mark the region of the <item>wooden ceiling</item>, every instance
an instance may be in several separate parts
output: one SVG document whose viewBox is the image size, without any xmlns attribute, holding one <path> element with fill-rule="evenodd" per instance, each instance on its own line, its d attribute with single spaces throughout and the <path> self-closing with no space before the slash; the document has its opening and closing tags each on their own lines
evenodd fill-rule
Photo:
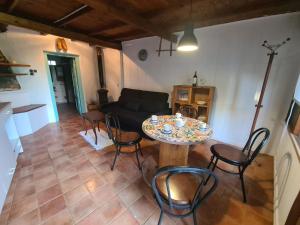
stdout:
<svg viewBox="0 0 300 225">
<path fill-rule="evenodd" d="M 176 36 L 171 33 L 183 30 L 184 26 L 189 19 L 190 5 L 190 0 L 0 0 L 0 29 L 3 25 L 13 25 L 31 29 L 38 31 L 83 41 L 100 46 L 121 49 L 121 42 L 124 41 L 149 36 L 161 36 L 166 39 L 176 41 Z M 201 27 L 259 17 L 298 11 L 300 11 L 300 0 L 193 0 L 193 19 L 195 27 Z"/>
</svg>

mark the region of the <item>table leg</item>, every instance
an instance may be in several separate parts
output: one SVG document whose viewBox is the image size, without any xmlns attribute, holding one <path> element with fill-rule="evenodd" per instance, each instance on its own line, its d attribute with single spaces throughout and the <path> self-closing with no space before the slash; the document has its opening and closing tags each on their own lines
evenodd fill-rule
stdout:
<svg viewBox="0 0 300 225">
<path fill-rule="evenodd" d="M 160 168 L 166 166 L 186 166 L 188 162 L 188 157 L 189 145 L 178 145 L 161 142 L 160 144 L 159 161 L 159 166 Z"/>
<path fill-rule="evenodd" d="M 96 130 L 96 126 L 93 122 L 92 126 L 95 137 L 95 143 L 97 146 L 97 135 Z"/>
</svg>

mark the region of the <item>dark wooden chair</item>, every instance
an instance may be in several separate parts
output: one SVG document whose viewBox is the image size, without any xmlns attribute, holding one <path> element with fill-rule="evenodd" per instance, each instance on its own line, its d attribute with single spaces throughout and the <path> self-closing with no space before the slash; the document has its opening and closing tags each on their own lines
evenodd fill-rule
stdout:
<svg viewBox="0 0 300 225">
<path fill-rule="evenodd" d="M 179 218 L 183 218 L 189 216 L 193 214 L 193 219 L 195 225 L 197 224 L 196 213 L 196 209 L 200 206 L 201 202 L 207 198 L 215 189 L 217 185 L 217 178 L 212 172 L 207 169 L 203 169 L 195 167 L 179 166 L 167 166 L 159 169 L 154 176 L 151 183 L 153 192 L 154 192 L 156 200 L 161 210 L 158 225 L 160 225 L 162 221 L 163 215 L 165 213 L 171 216 Z M 205 181 L 209 175 L 214 180 L 208 185 L 204 185 Z"/>
<path fill-rule="evenodd" d="M 196 119 L 198 115 L 197 109 L 190 105 L 181 105 L 179 109 L 179 111 L 183 116 L 192 118 Z"/>
<path fill-rule="evenodd" d="M 143 155 L 141 149 L 140 142 L 142 139 L 140 135 L 136 132 L 130 132 L 122 131 L 121 129 L 119 120 L 117 115 L 112 113 L 109 113 L 105 115 L 105 117 L 106 125 L 108 133 L 109 138 L 112 139 L 113 142 L 116 148 L 116 151 L 112 166 L 111 165 L 111 170 L 113 170 L 118 156 L 120 153 L 129 153 L 127 152 L 122 152 L 120 148 L 127 146 L 133 146 L 135 147 L 135 151 L 138 167 L 141 171 L 141 167 L 138 154 L 139 151 L 141 155 Z"/>
<path fill-rule="evenodd" d="M 243 202 L 247 202 L 245 189 L 244 178 L 243 176 L 245 171 L 268 141 L 270 135 L 270 131 L 266 128 L 259 128 L 252 133 L 249 137 L 243 149 L 242 150 L 230 145 L 222 144 L 218 144 L 212 145 L 210 149 L 212 154 L 211 160 L 207 168 L 210 169 L 211 165 L 213 171 L 217 168 L 224 172 L 239 176 L 240 178 L 243 195 Z M 238 168 L 238 172 L 234 172 L 226 170 L 217 166 L 219 160 L 229 164 Z M 207 182 L 209 180 L 208 176 Z"/>
</svg>

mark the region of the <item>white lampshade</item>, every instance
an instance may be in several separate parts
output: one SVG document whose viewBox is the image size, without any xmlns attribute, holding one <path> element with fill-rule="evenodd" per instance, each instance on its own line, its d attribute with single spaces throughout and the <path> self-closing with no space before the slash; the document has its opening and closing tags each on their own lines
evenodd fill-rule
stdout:
<svg viewBox="0 0 300 225">
<path fill-rule="evenodd" d="M 198 42 L 196 36 L 195 37 L 194 32 L 193 26 L 192 24 L 188 24 L 185 28 L 184 33 L 180 40 L 179 41 L 177 48 L 178 51 L 183 51 L 185 52 L 194 51 L 198 49 Z"/>
</svg>

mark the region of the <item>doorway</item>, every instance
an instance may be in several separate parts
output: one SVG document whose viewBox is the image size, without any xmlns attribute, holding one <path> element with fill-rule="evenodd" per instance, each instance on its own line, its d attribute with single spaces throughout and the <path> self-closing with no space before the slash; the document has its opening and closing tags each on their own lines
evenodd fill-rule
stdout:
<svg viewBox="0 0 300 225">
<path fill-rule="evenodd" d="M 46 53 L 48 76 L 50 90 L 52 97 L 52 101 L 56 119 L 56 121 L 61 120 L 66 120 L 77 115 L 82 113 L 86 111 L 86 107 L 84 99 L 80 76 L 78 58 L 80 57 L 67 54 L 55 53 Z"/>
</svg>

